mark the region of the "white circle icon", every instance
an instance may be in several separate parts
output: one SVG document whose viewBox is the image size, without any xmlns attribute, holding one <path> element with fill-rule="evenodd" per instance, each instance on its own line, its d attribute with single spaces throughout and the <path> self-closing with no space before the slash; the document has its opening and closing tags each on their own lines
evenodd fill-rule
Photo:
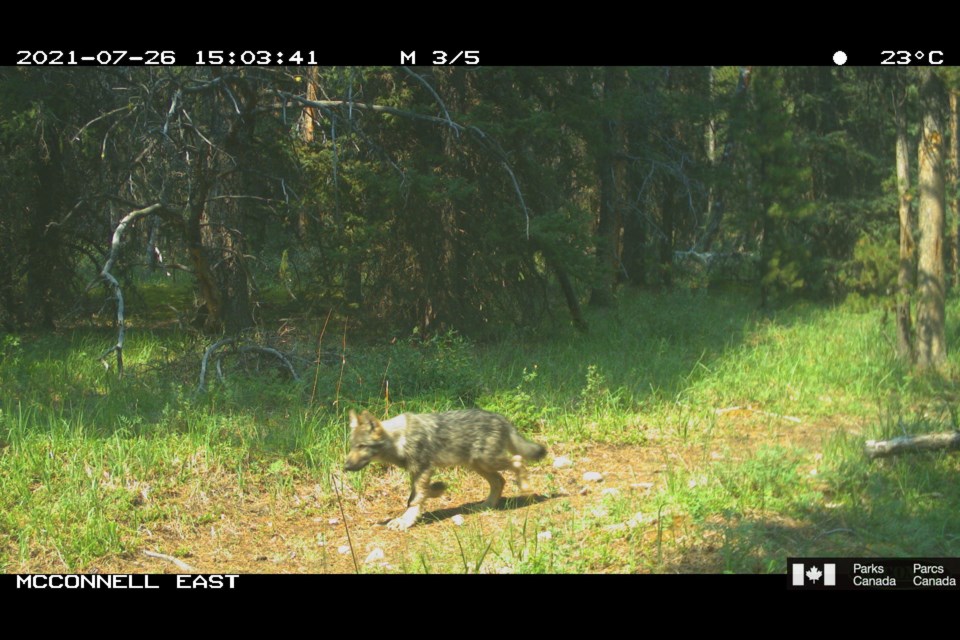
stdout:
<svg viewBox="0 0 960 640">
<path fill-rule="evenodd" d="M 836 65 L 841 66 L 845 64 L 847 60 L 847 55 L 842 51 L 837 51 L 833 56 L 833 60 Z"/>
</svg>

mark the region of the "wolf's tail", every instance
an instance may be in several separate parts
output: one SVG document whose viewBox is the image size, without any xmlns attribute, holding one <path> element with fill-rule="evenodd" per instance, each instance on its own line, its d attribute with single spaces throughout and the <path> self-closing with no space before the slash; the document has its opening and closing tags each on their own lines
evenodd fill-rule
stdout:
<svg viewBox="0 0 960 640">
<path fill-rule="evenodd" d="M 524 458 L 534 460 L 540 460 L 546 455 L 547 451 L 545 447 L 539 444 L 529 441 L 524 438 L 514 429 L 510 435 L 511 443 L 516 452 Z"/>
</svg>

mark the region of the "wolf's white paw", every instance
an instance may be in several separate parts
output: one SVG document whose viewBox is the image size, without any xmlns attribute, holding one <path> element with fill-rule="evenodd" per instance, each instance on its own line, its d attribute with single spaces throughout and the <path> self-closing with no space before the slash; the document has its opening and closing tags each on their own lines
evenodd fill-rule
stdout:
<svg viewBox="0 0 960 640">
<path fill-rule="evenodd" d="M 402 517 L 398 517 L 388 522 L 387 527 L 392 530 L 401 531 L 407 530 L 413 525 L 414 521 L 408 521 Z"/>
</svg>

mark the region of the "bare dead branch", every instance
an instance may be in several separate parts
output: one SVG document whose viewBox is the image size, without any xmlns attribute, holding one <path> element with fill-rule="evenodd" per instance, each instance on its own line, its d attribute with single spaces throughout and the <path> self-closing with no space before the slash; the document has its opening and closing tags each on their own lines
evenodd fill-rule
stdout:
<svg viewBox="0 0 960 640">
<path fill-rule="evenodd" d="M 79 139 L 81 134 L 90 126 L 99 121 L 119 112 L 128 110 L 130 107 L 128 104 L 103 114 L 91 120 L 81 127 L 71 141 L 76 143 Z"/>
<path fill-rule="evenodd" d="M 280 360 L 295 380 L 299 380 L 299 377 L 291 363 L 287 357 L 277 350 L 268 347 L 264 347 L 253 345 L 240 347 L 239 351 L 242 353 L 261 353 L 271 355 Z"/>
<path fill-rule="evenodd" d="M 178 105 L 181 97 L 181 91 L 179 90 L 175 92 L 175 93 L 168 111 L 166 117 L 162 132 L 164 137 L 168 137 L 168 134 L 170 121 L 176 111 Z"/>
<path fill-rule="evenodd" d="M 196 572 L 197 570 L 188 564 L 172 556 L 167 555 L 145 550 L 143 552 L 146 556 L 163 560 L 170 562 L 174 564 L 183 571 Z"/>
<path fill-rule="evenodd" d="M 112 275 L 111 271 L 116 261 L 123 234 L 127 227 L 138 219 L 160 211 L 163 207 L 158 202 L 147 207 L 128 213 L 117 226 L 112 237 L 110 253 L 108 258 L 101 271 L 100 276 L 112 289 L 117 302 L 117 314 L 118 336 L 117 343 L 100 355 L 100 359 L 107 368 L 106 357 L 112 353 L 116 353 L 118 377 L 122 378 L 123 372 L 123 356 L 122 352 L 125 334 L 124 307 L 124 299 L 120 285 L 116 278 Z"/>
<path fill-rule="evenodd" d="M 459 133 L 443 101 L 431 85 L 420 75 L 416 73 L 407 66 L 400 67 L 408 74 L 417 80 L 431 93 L 443 112 L 449 126 L 454 129 L 455 133 L 459 138 Z"/>
<path fill-rule="evenodd" d="M 223 89 L 232 102 L 236 112 L 239 116 L 242 112 L 237 101 L 230 90 L 228 85 L 224 84 Z"/>
<path fill-rule="evenodd" d="M 206 349 L 201 362 L 201 369 L 197 393 L 203 393 L 206 389 L 206 376 L 210 358 L 219 349 L 228 345 L 235 345 L 237 353 L 257 353 L 269 355 L 279 360 L 282 365 L 287 369 L 295 380 L 299 380 L 299 376 L 289 359 L 276 349 L 255 345 L 249 345 L 239 346 L 240 338 L 236 337 L 230 337 L 219 340 Z M 215 366 L 219 382 L 223 383 L 224 379 L 221 362 L 223 354 L 217 356 Z"/>
<path fill-rule="evenodd" d="M 865 443 L 865 450 L 870 459 L 898 455 L 904 453 L 914 453 L 928 451 L 960 449 L 960 431 L 947 432 L 914 436 L 903 436 L 888 440 L 880 441 L 870 440 Z"/>
<path fill-rule="evenodd" d="M 218 349 L 223 346 L 229 344 L 235 344 L 238 338 L 232 337 L 222 339 L 209 346 L 205 351 L 204 355 L 201 361 L 201 368 L 199 382 L 197 389 L 197 393 L 203 393 L 205 390 L 205 381 L 208 364 L 210 356 Z"/>
</svg>

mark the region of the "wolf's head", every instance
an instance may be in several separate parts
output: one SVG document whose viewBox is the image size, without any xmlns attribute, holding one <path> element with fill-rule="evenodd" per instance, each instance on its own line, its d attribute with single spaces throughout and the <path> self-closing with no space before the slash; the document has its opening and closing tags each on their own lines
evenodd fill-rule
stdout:
<svg viewBox="0 0 960 640">
<path fill-rule="evenodd" d="M 350 435 L 351 449 L 348 454 L 344 467 L 346 471 L 356 471 L 361 469 L 378 456 L 383 451 L 391 446 L 390 438 L 379 421 L 367 411 L 363 411 L 359 416 L 352 410 L 349 412 L 351 433 Z"/>
</svg>

